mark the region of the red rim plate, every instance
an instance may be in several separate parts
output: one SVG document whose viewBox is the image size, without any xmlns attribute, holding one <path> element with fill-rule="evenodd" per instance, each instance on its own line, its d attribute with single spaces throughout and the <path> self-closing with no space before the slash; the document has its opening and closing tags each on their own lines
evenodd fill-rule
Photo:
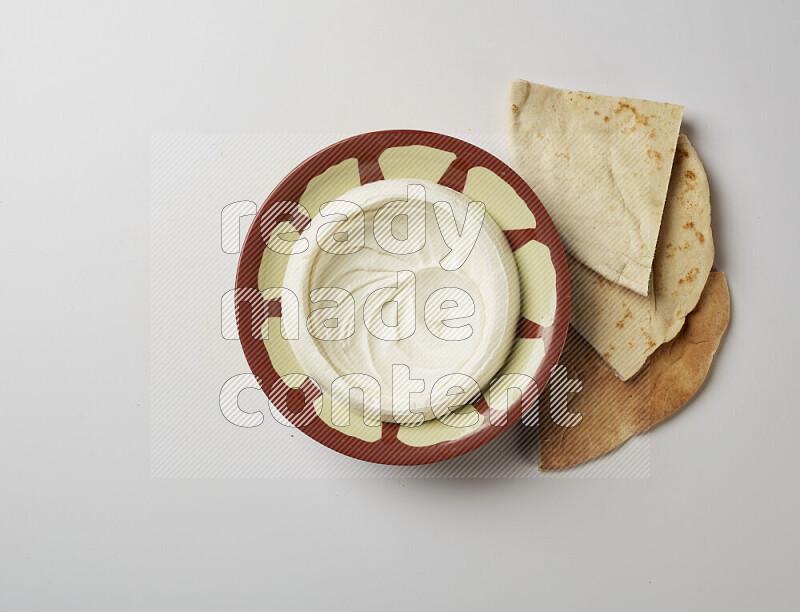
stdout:
<svg viewBox="0 0 800 612">
<path fill-rule="evenodd" d="M 318 152 L 300 164 L 283 179 L 260 208 L 247 234 L 238 265 L 235 297 L 237 328 L 247 362 L 271 402 L 293 424 L 316 441 L 336 451 L 364 461 L 395 465 L 419 465 L 451 459 L 476 449 L 492 440 L 511 427 L 534 402 L 546 384 L 563 348 L 568 327 L 570 306 L 569 274 L 561 241 L 550 217 L 530 186 L 506 164 L 477 146 L 449 136 L 430 132 L 410 130 L 390 130 L 362 134 L 340 141 Z M 264 342 L 251 333 L 252 326 L 261 324 L 266 316 L 279 316 L 279 304 L 273 301 L 252 306 L 253 291 L 258 292 L 258 276 L 265 245 L 264 239 L 287 215 L 279 213 L 286 202 L 298 202 L 311 178 L 348 159 L 357 159 L 361 184 L 384 179 L 378 159 L 387 148 L 421 145 L 453 153 L 456 157 L 438 182 L 459 192 L 464 189 L 468 171 L 476 166 L 490 170 L 512 187 L 533 213 L 536 220 L 536 228 L 505 231 L 511 247 L 515 250 L 534 238 L 548 247 L 556 274 L 556 310 L 553 324 L 545 328 L 521 317 L 517 333 L 517 338 L 543 338 L 546 353 L 534 377 L 536 382 L 510 408 L 503 424 L 491 424 L 486 417 L 483 426 L 460 438 L 423 447 L 408 446 L 397 438 L 398 425 L 383 422 L 381 439 L 368 442 L 344 434 L 328 425 L 316 415 L 312 403 L 321 393 L 309 378 L 298 390 L 286 387 L 273 367 Z M 483 396 L 474 407 L 485 416 L 489 408 Z"/>
</svg>

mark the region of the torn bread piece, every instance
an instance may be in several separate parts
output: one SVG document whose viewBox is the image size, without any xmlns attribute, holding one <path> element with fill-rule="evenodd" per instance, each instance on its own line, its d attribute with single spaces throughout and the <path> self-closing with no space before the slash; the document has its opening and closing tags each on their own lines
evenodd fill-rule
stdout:
<svg viewBox="0 0 800 612">
<path fill-rule="evenodd" d="M 511 82 L 508 94 L 507 113 L 512 166 L 532 187 L 554 221 L 566 248 L 582 263 L 608 280 L 644 296 L 648 294 L 651 271 L 683 109 L 680 105 L 557 89 L 521 80 Z"/>
<path fill-rule="evenodd" d="M 559 421 L 577 425 L 565 427 L 556 423 L 550 415 L 540 419 L 541 426 L 539 467 L 542 471 L 568 468 L 595 458 L 616 448 L 632 436 L 641 433 L 679 410 L 699 390 L 706 378 L 713 358 L 728 324 L 730 313 L 730 298 L 726 278 L 722 272 L 714 271 L 710 275 L 696 309 L 687 317 L 685 325 L 677 337 L 654 352 L 645 368 L 628 382 L 621 381 L 577 332 L 570 328 L 560 362 L 566 368 L 568 379 L 581 381 L 582 389 L 567 399 L 568 419 L 563 413 Z M 552 391 L 549 385 L 542 394 L 541 406 L 552 406 Z"/>
<path fill-rule="evenodd" d="M 699 157 L 686 136 L 680 135 L 653 265 L 652 289 L 646 297 L 611 282 L 568 255 L 572 296 L 571 323 L 608 363 L 622 380 L 627 380 L 637 373 L 651 354 L 662 344 L 673 338 L 680 330 L 687 315 L 698 302 L 714 259 L 714 246 L 711 232 L 709 187 L 704 169 Z"/>
</svg>

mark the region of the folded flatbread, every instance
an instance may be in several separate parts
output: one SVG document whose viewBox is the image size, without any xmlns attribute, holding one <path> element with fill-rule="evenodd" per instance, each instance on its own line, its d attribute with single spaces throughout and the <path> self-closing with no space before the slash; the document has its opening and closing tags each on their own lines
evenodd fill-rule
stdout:
<svg viewBox="0 0 800 612">
<path fill-rule="evenodd" d="M 679 332 L 687 315 L 697 304 L 714 260 L 714 248 L 710 224 L 710 203 L 708 182 L 700 159 L 686 136 L 679 137 L 657 248 L 653 264 L 652 289 L 646 297 L 609 281 L 568 255 L 572 296 L 571 323 L 611 366 L 622 380 L 627 380 L 639 371 L 649 355 Z"/>
<path fill-rule="evenodd" d="M 648 294 L 651 271 L 683 109 L 680 105 L 563 90 L 518 80 L 510 84 L 507 109 L 512 166 L 532 187 L 554 221 L 567 249 L 582 263 L 605 278 L 642 295 Z"/>
<path fill-rule="evenodd" d="M 553 470 L 571 467 L 599 456 L 615 448 L 632 436 L 641 433 L 676 412 L 698 391 L 707 376 L 711 362 L 729 321 L 730 299 L 725 275 L 720 271 L 711 272 L 696 309 L 686 319 L 686 323 L 676 338 L 660 347 L 650 358 L 646 367 L 628 382 L 620 381 L 598 355 L 574 329 L 570 328 L 560 362 L 566 368 L 568 379 L 580 381 L 582 389 L 567 399 L 566 405 L 569 415 L 561 415 L 561 425 L 546 415 L 540 418 L 540 470 Z M 539 406 L 552 406 L 553 387 L 549 385 L 542 394 Z M 564 423 L 575 425 L 565 428 Z"/>
</svg>

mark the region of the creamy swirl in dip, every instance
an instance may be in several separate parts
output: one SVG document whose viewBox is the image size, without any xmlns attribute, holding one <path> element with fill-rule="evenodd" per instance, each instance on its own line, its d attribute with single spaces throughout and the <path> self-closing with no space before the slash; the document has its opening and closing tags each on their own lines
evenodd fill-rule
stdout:
<svg viewBox="0 0 800 612">
<path fill-rule="evenodd" d="M 308 323 L 293 347 L 297 361 L 326 394 L 338 378 L 356 374 L 366 375 L 378 383 L 379 393 L 352 393 L 353 406 L 379 415 L 382 421 L 409 423 L 438 416 L 443 405 L 452 405 L 451 396 L 460 391 L 465 404 L 481 389 L 486 388 L 507 358 L 514 339 L 520 308 L 519 278 L 512 251 L 501 229 L 479 204 L 472 204 L 463 194 L 434 183 L 410 179 L 393 179 L 374 182 L 353 189 L 321 208 L 294 246 L 282 285 L 297 296 L 300 320 Z M 465 375 L 476 384 L 467 386 Z M 396 397 L 405 397 L 400 408 Z M 393 402 L 393 374 L 396 390 Z"/>
</svg>

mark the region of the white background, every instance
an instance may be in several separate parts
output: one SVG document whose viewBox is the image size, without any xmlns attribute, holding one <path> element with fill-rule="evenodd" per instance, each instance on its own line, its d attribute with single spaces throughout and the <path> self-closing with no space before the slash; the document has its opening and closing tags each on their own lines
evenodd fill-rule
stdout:
<svg viewBox="0 0 800 612">
<path fill-rule="evenodd" d="M 592 609 L 596 610 L 797 609 L 798 556 L 797 267 L 798 263 L 797 152 L 799 132 L 797 4 L 680 2 L 481 3 L 227 3 L 184 3 L 3 3 L 0 14 L 0 244 L 5 289 L 0 306 L 0 367 L 3 422 L 0 428 L 0 609 L 271 609 Z M 358 133 L 374 129 L 416 128 L 456 134 L 500 131 L 506 84 L 517 76 L 561 87 L 683 103 L 686 129 L 706 165 L 712 189 L 717 266 L 727 272 L 733 300 L 732 323 L 705 388 L 688 409 L 653 431 L 651 477 L 643 480 L 445 480 L 151 479 L 149 427 L 149 154 L 151 133 Z"/>
</svg>

